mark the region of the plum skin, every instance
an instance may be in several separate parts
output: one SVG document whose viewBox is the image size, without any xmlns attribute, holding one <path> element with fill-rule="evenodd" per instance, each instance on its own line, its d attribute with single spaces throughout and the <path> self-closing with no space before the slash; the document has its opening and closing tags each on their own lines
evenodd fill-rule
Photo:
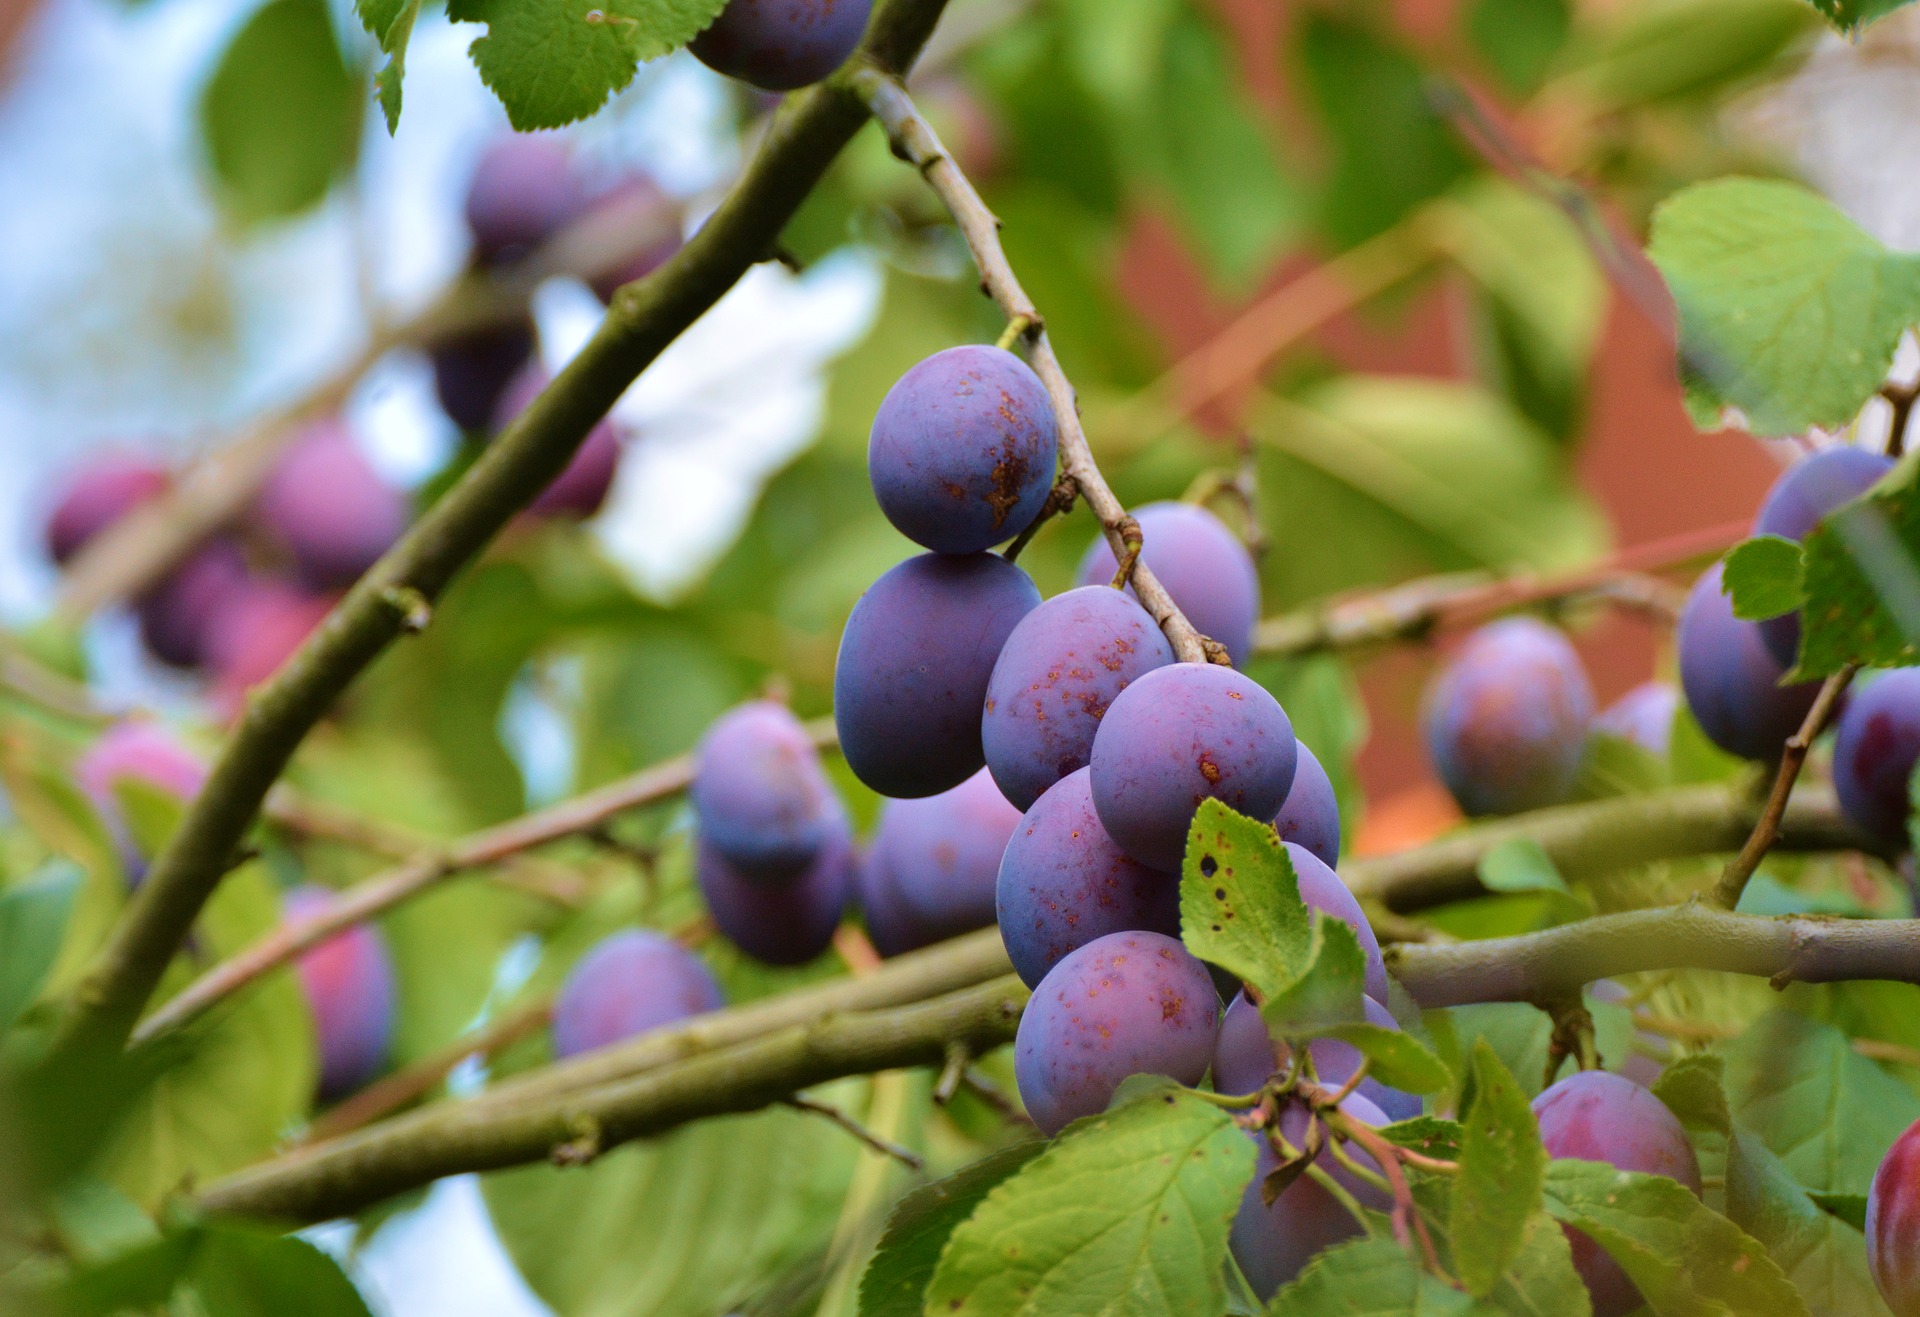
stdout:
<svg viewBox="0 0 1920 1317">
<path fill-rule="evenodd" d="M 1593 713 L 1592 689 L 1578 655 L 1560 632 L 1532 618 L 1518 617 L 1500 620 L 1476 631 L 1451 663 L 1439 673 L 1427 692 L 1423 722 L 1430 759 L 1445 785 L 1468 815 L 1510 814 L 1559 803 L 1571 792 Z"/>
<path fill-rule="evenodd" d="M 1251 655 L 1254 628 L 1260 614 L 1261 593 L 1257 569 L 1247 549 L 1219 518 L 1203 507 L 1177 502 L 1153 502 L 1132 510 L 1142 534 L 1141 558 L 1196 629 L 1225 646 L 1235 666 L 1244 666 Z M 1110 584 L 1117 569 L 1117 559 L 1103 536 L 1089 545 L 1075 576 L 1080 585 Z"/>
<path fill-rule="evenodd" d="M 1297 743 L 1285 712 L 1269 692 L 1239 672 L 1219 666 L 1181 663 L 1149 671 L 1119 694 L 1098 727 L 1090 762 L 1092 795 L 1102 823 L 1122 850 L 1143 864 L 1172 871 L 1180 865 L 1193 815 L 1203 799 L 1214 798 L 1249 817 L 1273 819 L 1288 795 L 1296 773 Z"/>
<path fill-rule="evenodd" d="M 1140 929 L 1175 938 L 1180 934 L 1179 883 L 1174 876 L 1131 860 L 1108 836 L 1092 803 L 1089 768 L 1081 768 L 1061 779 L 1041 796 L 1021 819 L 1005 849 L 996 880 L 996 916 L 1010 960 L 1025 983 L 1034 988 L 1064 956 L 1106 934 Z"/>
<path fill-rule="evenodd" d="M 1868 1195 L 1865 1234 L 1869 1270 L 1884 1301 L 1896 1317 L 1920 1317 L 1920 1230 L 1920 1218 L 1914 1214 L 1920 1193 L 1920 1122 L 1914 1123 L 1895 1140 L 1875 1172 Z"/>
<path fill-rule="evenodd" d="M 1675 635 L 1683 693 L 1691 713 L 1709 739 L 1724 751 L 1745 759 L 1769 760 L 1780 755 L 1786 739 L 1797 731 L 1818 693 L 1818 684 L 1779 685 L 1786 671 L 1768 648 L 1755 623 L 1734 617 L 1731 602 L 1722 590 L 1722 564 L 1717 563 L 1698 579 L 1690 591 Z"/>
<path fill-rule="evenodd" d="M 322 1101 L 334 1100 L 363 1086 L 377 1074 L 386 1061 L 395 1024 L 395 977 L 390 953 L 383 935 L 372 925 L 360 924 L 341 931 L 301 954 L 296 961 L 297 974 L 313 1016 L 320 1055 L 318 1095 Z M 336 900 L 331 890 L 305 885 L 289 891 L 284 899 L 285 916 L 293 922 L 321 915 Z"/>
<path fill-rule="evenodd" d="M 1775 482 L 1755 519 L 1753 535 L 1773 535 L 1798 542 L 1804 539 L 1826 515 L 1863 494 L 1896 465 L 1892 458 L 1863 449 L 1841 446 L 1814 453 L 1788 468 Z M 1786 670 L 1796 662 L 1801 632 L 1800 614 L 1798 610 L 1757 623 L 1760 635 L 1777 663 Z"/>
<path fill-rule="evenodd" d="M 749 879 L 702 838 L 695 841 L 695 878 L 717 930 L 747 954 L 774 967 L 805 964 L 822 954 L 830 945 L 853 887 L 854 850 L 844 822 L 811 863 L 793 878 L 773 882 Z"/>
<path fill-rule="evenodd" d="M 1341 841 L 1341 820 L 1338 802 L 1331 780 L 1318 759 L 1304 742 L 1298 742 L 1294 781 L 1272 825 L 1283 840 L 1296 843 L 1330 867 L 1338 866 Z"/>
<path fill-rule="evenodd" d="M 48 554 L 57 565 L 65 565 L 93 538 L 139 506 L 166 493 L 172 484 L 166 469 L 137 456 L 112 454 L 92 460 L 75 473 L 58 499 L 44 529 Z"/>
<path fill-rule="evenodd" d="M 956 788 L 930 797 L 884 802 L 876 831 L 862 862 L 859 883 L 863 903 L 873 898 L 894 916 L 885 936 L 892 952 L 929 944 L 989 925 L 995 918 L 995 884 L 1007 844 L 1021 820 L 1021 812 L 1008 802 L 983 768 Z"/>
<path fill-rule="evenodd" d="M 1680 702 L 1680 692 L 1665 681 L 1648 681 L 1625 693 L 1594 718 L 1593 728 L 1639 746 L 1657 757 L 1665 758 L 1670 748 L 1672 723 Z"/>
<path fill-rule="evenodd" d="M 605 416 L 594 425 L 561 472 L 545 485 L 527 507 L 534 516 L 587 518 L 602 508 L 615 480 L 624 447 L 617 427 Z M 544 366 L 535 359 L 522 368 L 505 386 L 494 409 L 492 421 L 495 432 L 504 431 L 542 392 L 552 380 Z"/>
<path fill-rule="evenodd" d="M 787 91 L 819 81 L 840 66 L 852 54 L 864 34 L 872 0 L 730 0 L 717 19 L 690 42 L 689 51 L 712 69 L 768 91 Z"/>
<path fill-rule="evenodd" d="M 1045 505 L 1052 486 L 1057 456 L 1057 428 L 1048 393 L 1031 368 L 1007 350 L 987 345 L 963 345 L 938 352 L 911 367 L 889 391 L 876 413 L 869 440 L 868 462 L 871 485 L 880 508 L 896 528 L 925 548 L 954 555 L 981 551 L 1012 538 L 1032 523 Z"/>
<path fill-rule="evenodd" d="M 1048 599 L 1020 620 L 1002 648 L 989 681 L 982 720 L 983 749 L 990 770 L 1008 800 L 1021 809 L 1029 808 L 1053 784 L 1089 762 L 1098 725 L 1115 698 L 1137 677 L 1173 662 L 1172 648 L 1146 611 L 1124 594 L 1104 586 L 1081 587 Z"/>
<path fill-rule="evenodd" d="M 906 560 L 883 574 L 856 604 L 843 631 L 834 671 L 834 714 L 845 761 L 860 780 L 880 794 L 898 798 L 927 796 L 956 787 L 985 765 L 980 717 L 994 664 L 1017 622 L 1040 603 L 1037 589 L 1024 571 L 996 555 L 922 555 Z"/>
<path fill-rule="evenodd" d="M 555 1000 L 552 1025 L 553 1055 L 560 1060 L 718 1008 L 725 1004 L 720 987 L 704 963 L 677 942 L 652 930 L 628 929 L 605 937 L 574 965 Z"/>
<path fill-rule="evenodd" d="M 1668 1176 L 1699 1197 L 1702 1182 L 1696 1156 L 1680 1122 L 1660 1100 L 1626 1077 L 1598 1070 L 1577 1072 L 1558 1081 L 1535 1098 L 1531 1106 L 1538 1119 L 1542 1144 L 1551 1157 L 1603 1162 L 1623 1170 Z M 1592 1296 L 1595 1317 L 1625 1317 L 1644 1301 L 1625 1271 L 1590 1238 L 1570 1227 L 1563 1226 L 1572 1248 L 1574 1265 Z"/>
<path fill-rule="evenodd" d="M 1020 1095 L 1030 1117 L 1044 1134 L 1056 1134 L 1074 1119 L 1103 1111 L 1122 1082 L 1134 1073 L 1164 1074 L 1183 1084 L 1197 1084 L 1211 1062 L 1217 1029 L 1218 998 L 1206 967 L 1173 938 L 1143 930 L 1107 934 L 1066 955 L 1042 980 L 1022 1015 L 1015 1042 L 1015 1070 Z"/>
<path fill-rule="evenodd" d="M 1254 1177 L 1244 1192 L 1229 1233 L 1229 1248 L 1256 1295 L 1264 1302 L 1291 1280 L 1322 1250 L 1360 1235 L 1362 1226 L 1332 1194 L 1304 1172 L 1269 1205 L 1263 1202 L 1263 1181 L 1279 1164 L 1279 1159 L 1265 1137 L 1249 1135 L 1258 1139 L 1259 1149 Z M 1338 1164 L 1330 1150 L 1324 1147 L 1314 1161 L 1366 1207 L 1385 1211 L 1391 1204 L 1385 1195 Z M 1301 1101 L 1288 1101 L 1280 1112 L 1280 1131 L 1294 1149 L 1302 1148 L 1309 1116 Z M 1357 1091 L 1340 1102 L 1340 1112 L 1375 1128 L 1390 1123 L 1384 1111 Z M 1349 1144 L 1347 1152 L 1358 1165 L 1377 1171 L 1377 1164 L 1359 1147 Z"/>
<path fill-rule="evenodd" d="M 1883 672 L 1854 690 L 1839 719 L 1834 747 L 1833 784 L 1844 815 L 1891 850 L 1908 850 L 1909 784 L 1916 760 L 1920 760 L 1920 669 L 1906 668 Z"/>
<path fill-rule="evenodd" d="M 701 836 L 745 877 L 775 880 L 793 876 L 812 862 L 842 824 L 840 807 L 820 765 L 816 748 L 798 719 L 783 704 L 762 700 L 739 705 L 715 720 L 695 751 L 695 768 L 689 792 Z"/>
<path fill-rule="evenodd" d="M 321 588 L 350 584 L 375 563 L 400 537 L 407 525 L 408 507 L 401 493 L 381 480 L 341 421 L 325 419 L 309 427 L 280 458 L 254 501 L 257 515 L 286 548 L 305 583 Z"/>
</svg>

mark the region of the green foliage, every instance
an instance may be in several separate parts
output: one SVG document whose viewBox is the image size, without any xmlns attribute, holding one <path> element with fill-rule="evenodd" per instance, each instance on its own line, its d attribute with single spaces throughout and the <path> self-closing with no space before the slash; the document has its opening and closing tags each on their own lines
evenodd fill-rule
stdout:
<svg viewBox="0 0 1920 1317">
<path fill-rule="evenodd" d="M 667 54 L 688 42 L 715 19 L 725 0 L 517 0 L 449 0 L 448 15 L 455 21 L 485 23 L 489 31 L 470 46 L 470 55 L 482 79 L 501 101 L 513 126 L 520 131 L 555 128 L 593 114 L 632 79 L 639 63 Z"/>
<path fill-rule="evenodd" d="M 1477 0 L 1464 11 L 1466 34 L 1499 81 L 1511 92 L 1527 93 L 1537 89 L 1567 37 L 1571 26 L 1570 6 L 1563 0 Z"/>
<path fill-rule="evenodd" d="M 1733 1123 L 1724 1085 L 1724 1063 L 1721 1057 L 1711 1054 L 1698 1054 L 1681 1058 L 1665 1067 L 1652 1086 L 1652 1091 L 1690 1131 L 1712 1131 L 1725 1139 L 1729 1134 Z"/>
<path fill-rule="evenodd" d="M 1256 1150 L 1224 1110 L 1172 1088 L 1163 1088 L 1068 1127 L 1049 1149 L 992 1190 L 969 1219 L 953 1231 L 927 1293 L 928 1311 L 985 1317 L 1018 1314 L 1190 1314 L 1213 1317 L 1225 1307 L 1221 1269 L 1230 1221 L 1252 1172 Z"/>
<path fill-rule="evenodd" d="M 346 65 L 324 0 L 269 0 L 235 34 L 203 91 L 200 106 L 201 131 L 223 205 L 240 221 L 250 223 L 293 215 L 317 203 L 356 160 L 362 114 L 360 80 Z"/>
<path fill-rule="evenodd" d="M 389 59 L 375 77 L 375 87 L 390 134 L 396 132 L 402 106 L 402 87 L 407 47 L 419 12 L 421 0 L 355 0 L 355 11 L 369 33 Z"/>
<path fill-rule="evenodd" d="M 927 1287 L 935 1274 L 942 1252 L 954 1230 L 969 1218 L 987 1194 L 1046 1149 L 1044 1141 L 1027 1140 L 1000 1150 L 949 1177 L 911 1192 L 895 1207 L 873 1257 L 862 1276 L 860 1291 L 860 1317 L 923 1317 Z"/>
<path fill-rule="evenodd" d="M 65 860 L 50 860 L 26 880 L 0 893 L 0 1033 L 11 1027 L 32 1004 L 56 961 L 82 877 L 78 867 Z"/>
<path fill-rule="evenodd" d="M 1801 551 L 1799 543 L 1777 536 L 1766 535 L 1744 541 L 1726 556 L 1722 587 L 1732 600 L 1735 616 L 1749 620 L 1762 620 L 1795 611 L 1803 602 Z"/>
<path fill-rule="evenodd" d="M 1867 1270 L 1864 1246 L 1857 1229 L 1822 1210 L 1766 1145 L 1752 1133 L 1736 1130 L 1730 1140 L 1726 1164 L 1726 1208 L 1729 1218 L 1764 1246 L 1814 1312 L 1882 1315 L 1888 1312 Z"/>
<path fill-rule="evenodd" d="M 1548 1159 L 1527 1097 L 1484 1038 L 1476 1042 L 1472 1059 L 1473 1097 L 1463 1116 L 1458 1175 L 1452 1191 L 1450 1230 L 1454 1267 L 1469 1293 L 1483 1298 L 1490 1294 L 1523 1248 L 1530 1223 L 1540 1209 Z"/>
<path fill-rule="evenodd" d="M 305 1241 L 253 1227 L 224 1223 L 189 1225 L 151 1243 L 84 1266 L 62 1281 L 52 1296 L 61 1317 L 93 1317 L 169 1304 L 169 1311 L 198 1312 L 213 1317 L 370 1317 L 369 1309 L 336 1262 Z"/>
<path fill-rule="evenodd" d="M 1709 1210 L 1687 1189 L 1664 1177 L 1619 1170 L 1603 1163 L 1560 1158 L 1547 1166 L 1546 1209 L 1558 1220 L 1585 1233 L 1610 1254 L 1632 1278 L 1655 1311 L 1805 1314 L 1808 1308 L 1764 1246 L 1726 1218 Z"/>
<path fill-rule="evenodd" d="M 1850 35 L 1857 33 L 1859 29 L 1904 7 L 1911 0 L 1812 0 L 1813 5 L 1839 30 Z"/>
<path fill-rule="evenodd" d="M 1361 1239 L 1328 1250 L 1317 1257 L 1298 1278 L 1277 1293 L 1267 1311 L 1274 1317 L 1471 1317 L 1496 1311 L 1421 1270 L 1412 1257 L 1391 1239 Z"/>
<path fill-rule="evenodd" d="M 1788 435 L 1816 425 L 1835 427 L 1850 420 L 1886 377 L 1900 333 L 1920 319 L 1920 256 L 1890 252 L 1825 200 L 1801 187 L 1776 181 L 1730 178 L 1688 187 L 1655 211 L 1648 253 L 1668 282 L 1679 313 L 1682 367 L 1696 424 L 1718 425 L 1723 407 L 1737 408 L 1756 435 Z"/>
<path fill-rule="evenodd" d="M 1191 828 L 1181 878 L 1182 938 L 1192 953 L 1247 982 L 1268 1000 L 1300 980 L 1312 965 L 1315 948 L 1311 915 L 1300 895 L 1292 863 L 1273 828 L 1239 814 L 1217 801 L 1207 800 L 1200 805 Z"/>
<path fill-rule="evenodd" d="M 1806 677 L 1825 676 L 1850 662 L 1874 666 L 1906 666 L 1920 660 L 1920 500 L 1915 484 L 1920 468 L 1910 461 L 1903 463 L 1880 488 L 1832 513 L 1807 537 L 1803 547 L 1805 609 L 1797 674 Z"/>
<path fill-rule="evenodd" d="M 1538 841 L 1528 837 L 1511 837 L 1493 846 L 1481 859 L 1477 867 L 1477 875 L 1487 890 L 1506 893 L 1536 891 L 1569 893 L 1570 889 L 1545 849 Z"/>
<path fill-rule="evenodd" d="M 1621 10 L 1583 39 L 1570 43 L 1581 48 L 1570 60 L 1564 86 L 1591 99 L 1597 111 L 1668 104 L 1723 92 L 1765 72 L 1819 20 L 1802 0 L 1670 0 Z"/>
</svg>

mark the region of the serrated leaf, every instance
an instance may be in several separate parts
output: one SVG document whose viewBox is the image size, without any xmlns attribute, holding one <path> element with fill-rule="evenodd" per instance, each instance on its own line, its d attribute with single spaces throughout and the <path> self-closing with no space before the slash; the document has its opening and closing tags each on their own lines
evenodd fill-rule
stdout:
<svg viewBox="0 0 1920 1317">
<path fill-rule="evenodd" d="M 1726 1204 L 1728 1217 L 1763 1245 L 1816 1312 L 1883 1317 L 1887 1311 L 1867 1270 L 1864 1250 L 1855 1229 L 1826 1213 L 1757 1137 L 1747 1131 L 1735 1131 L 1729 1142 L 1726 1164 Z"/>
<path fill-rule="evenodd" d="M 1548 1159 L 1527 1097 L 1484 1038 L 1476 1042 L 1472 1060 L 1474 1084 L 1472 1103 L 1463 1117 L 1459 1167 L 1451 1199 L 1450 1224 L 1455 1271 L 1469 1292 L 1481 1298 L 1490 1294 L 1523 1245 L 1528 1222 L 1539 1209 Z"/>
<path fill-rule="evenodd" d="M 1541 843 L 1530 837 L 1512 837 L 1497 843 L 1483 855 L 1477 867 L 1478 876 L 1485 887 L 1494 892 L 1550 891 L 1565 893 L 1571 890 Z"/>
<path fill-rule="evenodd" d="M 348 172 L 357 154 L 362 111 L 360 82 L 347 68 L 324 0 L 271 0 L 247 21 L 227 46 L 203 92 L 199 108 L 202 135 L 224 208 L 245 223 L 294 215 L 321 201 L 335 180 Z"/>
<path fill-rule="evenodd" d="M 35 999 L 60 952 L 73 902 L 84 880 L 84 873 L 70 861 L 55 859 L 41 866 L 30 878 L 0 893 L 0 1032 L 10 1028 Z"/>
<path fill-rule="evenodd" d="M 1335 1038 L 1347 1043 L 1367 1057 L 1370 1063 L 1369 1074 L 1387 1086 L 1411 1093 L 1425 1094 L 1440 1091 L 1450 1083 L 1450 1073 L 1437 1055 L 1421 1041 L 1406 1031 L 1362 1023 L 1329 1026 L 1316 1031 L 1321 1036 Z"/>
<path fill-rule="evenodd" d="M 1736 617 L 1756 622 L 1798 610 L 1803 602 L 1801 547 L 1798 542 L 1767 534 L 1743 542 L 1726 555 L 1721 586 L 1731 600 Z"/>
<path fill-rule="evenodd" d="M 1681 1058 L 1665 1066 L 1651 1087 L 1652 1091 L 1689 1130 L 1710 1130 L 1726 1138 L 1731 1129 L 1731 1117 L 1724 1087 L 1724 1060 L 1717 1055 L 1701 1054 Z"/>
<path fill-rule="evenodd" d="M 1458 1122 L 1435 1116 L 1419 1116 L 1379 1128 L 1381 1135 L 1389 1141 L 1425 1155 L 1445 1160 L 1457 1159 L 1464 1131 Z"/>
<path fill-rule="evenodd" d="M 469 53 L 484 82 L 501 101 L 514 128 L 523 131 L 559 127 L 592 114 L 631 82 L 639 63 L 663 56 L 687 43 L 715 19 L 726 0 L 450 0 L 449 16 L 457 21 L 486 23 L 489 32 L 472 43 Z"/>
<path fill-rule="evenodd" d="M 1648 253 L 1667 281 L 1679 315 L 1682 367 L 1697 425 L 1713 426 L 1726 406 L 1739 409 L 1754 434 L 1782 437 L 1817 425 L 1832 428 L 1851 419 L 1886 377 L 1900 333 L 1920 318 L 1920 256 L 1891 252 L 1816 193 L 1786 182 L 1730 178 L 1691 186 L 1668 199 L 1654 213 Z"/>
<path fill-rule="evenodd" d="M 1624 1171 L 1603 1163 L 1556 1158 L 1546 1170 L 1546 1201 L 1549 1214 L 1589 1236 L 1626 1271 L 1657 1313 L 1765 1313 L 1782 1317 L 1807 1313 L 1806 1305 L 1764 1247 L 1729 1220 L 1711 1211 L 1687 1189 L 1667 1177 Z"/>
<path fill-rule="evenodd" d="M 419 12 L 420 0 L 356 0 L 355 9 L 364 27 L 375 39 L 388 61 L 375 77 L 375 86 L 390 134 L 395 133 L 402 106 L 402 86 L 407 48 Z"/>
<path fill-rule="evenodd" d="M 960 1317 L 1000 1317 L 1068 1313 L 1095 1315 L 1191 1314 L 1214 1317 L 1226 1304 L 1222 1270 L 1229 1225 L 1253 1171 L 1256 1147 L 1224 1111 L 1198 1097 L 1171 1088 L 1070 1125 L 1044 1153 L 992 1191 L 968 1220 L 953 1232 L 927 1294 L 927 1308 Z"/>
<path fill-rule="evenodd" d="M 859 1317 L 923 1317 L 927 1289 L 951 1233 L 971 1215 L 988 1193 L 1046 1149 L 1045 1141 L 1029 1140 L 998 1151 L 952 1175 L 910 1193 L 894 1208 L 874 1255 L 863 1274 L 860 1287 Z"/>
<path fill-rule="evenodd" d="M 1391 1239 L 1360 1239 L 1319 1253 L 1297 1278 L 1276 1294 L 1267 1311 L 1273 1317 L 1472 1317 L 1497 1311 L 1422 1271 L 1409 1254 Z"/>
<path fill-rule="evenodd" d="M 1832 1216 L 1859 1231 L 1865 1231 L 1868 1200 L 1867 1195 L 1846 1193 L 1809 1192 L 1808 1197 L 1817 1206 Z"/>
<path fill-rule="evenodd" d="M 1180 899 L 1183 942 L 1192 954 L 1238 977 L 1269 999 L 1302 976 L 1318 952 L 1314 929 L 1289 858 L 1274 829 L 1209 798 L 1196 811 L 1183 860 Z"/>
<path fill-rule="evenodd" d="M 1273 1038 L 1305 1036 L 1362 1019 L 1367 966 L 1365 955 L 1351 926 L 1315 911 L 1311 921 L 1312 947 L 1310 960 L 1295 980 L 1272 992 L 1260 1006 L 1261 1016 Z"/>
<path fill-rule="evenodd" d="M 1915 494 L 1920 469 L 1910 457 L 1890 478 L 1890 484 L 1837 510 L 1819 524 L 1804 542 L 1802 637 L 1795 677 L 1808 678 L 1827 676 L 1849 662 L 1872 666 L 1902 666 L 1920 662 L 1920 495 Z"/>
<path fill-rule="evenodd" d="M 1518 1317 L 1591 1317 L 1591 1306 L 1585 1285 L 1574 1269 L 1570 1245 L 1562 1228 L 1540 1206 L 1526 1224 L 1520 1250 L 1485 1302 L 1489 1308 Z M 1454 1177 L 1418 1174 L 1412 1177 L 1412 1192 L 1441 1255 L 1442 1266 L 1451 1274 L 1453 1267 L 1453 1242 L 1449 1227 L 1451 1192 Z M 1437 1156 L 1448 1156 L 1438 1146 L 1421 1149 Z"/>
</svg>

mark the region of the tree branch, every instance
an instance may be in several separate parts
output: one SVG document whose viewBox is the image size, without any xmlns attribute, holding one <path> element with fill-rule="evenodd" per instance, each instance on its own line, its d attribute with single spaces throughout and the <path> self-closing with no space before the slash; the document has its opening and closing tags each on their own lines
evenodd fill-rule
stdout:
<svg viewBox="0 0 1920 1317">
<path fill-rule="evenodd" d="M 1690 968 L 1766 977 L 1778 988 L 1793 982 L 1872 980 L 1920 983 L 1920 920 L 1877 920 L 1808 916 L 1769 918 L 1735 914 L 1699 902 L 1602 916 L 1532 934 L 1447 945 L 1399 944 L 1385 950 L 1388 966 L 1424 1008 L 1494 1001 L 1540 1001 L 1575 991 L 1598 979 L 1635 972 Z"/>
<path fill-rule="evenodd" d="M 1402 913 L 1485 894 L 1478 877 L 1478 865 L 1497 845 L 1520 838 L 1538 842 L 1565 877 L 1592 877 L 1659 860 L 1736 851 L 1748 840 L 1763 811 L 1763 803 L 1742 786 L 1706 783 L 1545 809 L 1475 826 L 1399 854 L 1346 861 L 1341 874 L 1355 894 Z M 1779 845 L 1793 851 L 1853 850 L 1886 857 L 1886 848 L 1843 818 L 1831 789 L 1802 786 L 1781 813 Z"/>
<path fill-rule="evenodd" d="M 268 790 L 309 730 L 353 680 L 500 530 L 563 470 L 583 439 L 643 368 L 774 248 L 781 230 L 867 115 L 844 74 L 788 101 L 774 117 L 754 159 L 722 204 L 678 253 L 647 277 L 619 290 L 596 334 L 460 479 L 349 593 L 287 664 L 252 698 L 202 792 L 155 863 L 71 1003 L 58 1035 L 61 1053 L 86 1044 L 116 1045 L 126 1037 L 186 933 L 217 885 Z M 874 67 L 901 70 L 924 43 L 943 7 L 943 0 L 882 0 L 858 58 Z"/>
<path fill-rule="evenodd" d="M 1048 390 L 1058 425 L 1062 467 L 1099 521 L 1120 563 L 1129 561 L 1126 532 L 1130 519 L 1097 466 L 1078 412 L 1077 397 L 1052 348 L 1041 317 L 1014 273 L 998 237 L 999 222 L 919 113 L 899 81 L 882 68 L 868 67 L 855 71 L 852 82 L 888 135 L 896 155 L 915 166 L 949 211 L 973 255 L 985 291 L 1010 321 L 1022 325 L 1030 343 L 1030 362 Z M 1165 632 L 1179 660 L 1189 662 L 1224 661 L 1224 650 L 1200 634 L 1143 562 L 1134 561 L 1131 580 L 1136 596 Z"/>
<path fill-rule="evenodd" d="M 537 846 L 595 831 L 622 813 L 684 793 L 693 778 L 694 758 L 681 755 L 559 804 L 477 832 L 446 845 L 422 850 L 407 862 L 347 888 L 324 911 L 284 925 L 207 971 L 143 1020 L 131 1035 L 136 1046 L 185 1026 L 219 1002 L 340 931 L 377 916 L 459 874 L 499 862 Z M 830 720 L 808 725 L 815 744 L 824 748 L 838 743 Z"/>
<path fill-rule="evenodd" d="M 828 1080 L 894 1068 L 939 1065 L 950 1040 L 985 1051 L 1011 1040 L 1028 992 L 1011 973 L 974 987 L 906 1006 L 833 1015 L 588 1089 L 510 1101 L 488 1098 L 430 1108 L 327 1143 L 302 1149 L 213 1183 L 197 1200 L 204 1211 L 309 1223 L 344 1215 L 442 1176 L 528 1163 L 567 1148 L 569 1156 L 596 1155 L 627 1141 L 710 1116 L 761 1109 Z"/>
</svg>

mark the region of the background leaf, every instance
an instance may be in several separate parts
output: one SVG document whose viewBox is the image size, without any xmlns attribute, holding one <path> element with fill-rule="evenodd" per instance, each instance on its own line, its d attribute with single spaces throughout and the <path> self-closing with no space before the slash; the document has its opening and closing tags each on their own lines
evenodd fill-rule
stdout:
<svg viewBox="0 0 1920 1317">
<path fill-rule="evenodd" d="M 948 1177 L 910 1193 L 896 1206 L 874 1255 L 863 1274 L 860 1289 L 860 1317 L 923 1317 L 926 1291 L 952 1231 L 968 1218 L 989 1192 L 1047 1148 L 1042 1140 L 1027 1140 L 1002 1149 Z"/>
</svg>

